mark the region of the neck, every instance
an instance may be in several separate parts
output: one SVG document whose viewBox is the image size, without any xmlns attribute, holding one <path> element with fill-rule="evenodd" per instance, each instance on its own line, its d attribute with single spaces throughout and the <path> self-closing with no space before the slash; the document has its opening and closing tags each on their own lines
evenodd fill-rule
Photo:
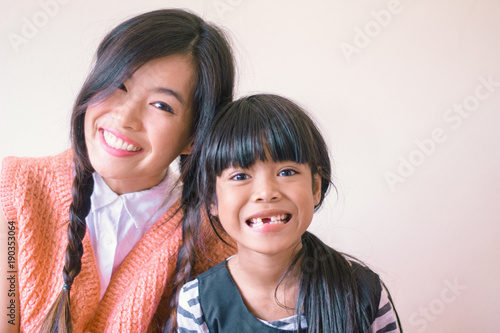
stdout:
<svg viewBox="0 0 500 333">
<path fill-rule="evenodd" d="M 238 254 L 232 259 L 228 261 L 228 268 L 236 284 L 247 307 L 256 317 L 269 321 L 273 320 L 277 320 L 288 317 L 294 314 L 298 292 L 299 284 L 297 280 L 298 276 L 292 272 L 282 281 L 283 275 L 292 262 L 297 252 L 300 250 L 301 244 L 299 244 L 289 251 L 277 253 L 272 255 L 259 253 L 239 248 Z"/>
<path fill-rule="evenodd" d="M 106 184 L 110 187 L 112 191 L 119 195 L 128 193 L 137 192 L 149 189 L 157 185 L 163 181 L 167 174 L 168 168 L 163 173 L 144 178 L 115 179 L 113 178 L 101 176 Z"/>
<path fill-rule="evenodd" d="M 234 258 L 229 261 L 229 269 L 235 280 L 239 279 L 243 280 L 247 283 L 259 288 L 266 289 L 275 289 L 282 278 L 284 273 L 291 264 L 302 245 L 299 244 L 288 251 L 275 254 L 264 254 L 246 249 L 239 249 Z M 296 277 L 289 275 L 287 278 L 288 282 Z"/>
</svg>

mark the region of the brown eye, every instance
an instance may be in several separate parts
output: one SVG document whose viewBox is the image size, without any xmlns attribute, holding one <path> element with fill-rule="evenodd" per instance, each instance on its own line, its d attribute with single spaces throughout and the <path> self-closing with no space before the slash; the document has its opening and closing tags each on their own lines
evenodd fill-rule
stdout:
<svg viewBox="0 0 500 333">
<path fill-rule="evenodd" d="M 281 176 L 292 176 L 298 173 L 296 170 L 290 169 L 287 169 L 280 171 L 278 175 Z"/>
<path fill-rule="evenodd" d="M 171 107 L 167 104 L 163 102 L 155 102 L 150 104 L 157 108 L 163 111 L 165 111 L 174 114 L 174 113 Z"/>
<path fill-rule="evenodd" d="M 245 180 L 250 178 L 250 176 L 244 173 L 241 173 L 237 174 L 232 177 L 231 176 L 231 180 L 240 181 Z"/>
</svg>

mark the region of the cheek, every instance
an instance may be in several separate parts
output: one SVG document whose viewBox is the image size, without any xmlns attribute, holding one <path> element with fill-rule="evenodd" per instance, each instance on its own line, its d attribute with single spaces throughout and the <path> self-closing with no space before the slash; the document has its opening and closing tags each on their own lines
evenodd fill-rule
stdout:
<svg viewBox="0 0 500 333">
<path fill-rule="evenodd" d="M 220 220 L 224 220 L 233 215 L 237 212 L 238 204 L 235 200 L 229 199 L 235 195 L 233 191 L 228 191 L 222 186 L 216 186 L 216 196 L 214 200 L 215 203 L 210 207 L 216 212 L 218 216 L 223 218 Z"/>
<path fill-rule="evenodd" d="M 84 117 L 84 134 L 85 142 L 88 153 L 91 160 L 95 157 L 96 152 L 96 148 L 98 137 L 95 128 L 95 122 L 94 113 L 87 111 Z"/>
<path fill-rule="evenodd" d="M 189 137 L 189 129 L 182 123 L 172 121 L 163 117 L 145 117 L 143 120 L 144 131 L 147 135 L 151 143 L 158 147 L 162 147 L 162 149 L 175 150 L 182 149 Z"/>
<path fill-rule="evenodd" d="M 89 143 L 90 138 L 91 140 L 93 129 L 93 123 L 92 114 L 87 111 L 84 116 L 84 135 L 87 146 Z"/>
<path fill-rule="evenodd" d="M 84 118 L 84 129 L 83 127 L 84 133 L 85 142 L 91 164 L 93 165 L 99 160 L 98 156 L 98 147 L 100 139 L 98 134 L 97 129 L 99 118 L 102 113 L 99 108 L 93 107 L 88 107 L 85 113 Z"/>
<path fill-rule="evenodd" d="M 149 142 L 153 148 L 159 152 L 165 152 L 170 146 L 170 150 L 172 150 L 172 146 L 175 145 L 175 138 L 173 133 L 169 129 L 162 126 L 160 122 L 155 124 L 147 124 L 144 129 L 144 133 L 145 133 Z"/>
<path fill-rule="evenodd" d="M 104 112 L 98 107 L 97 106 L 91 107 L 93 106 L 89 106 L 85 112 L 84 121 L 84 131 L 86 139 L 87 139 L 87 135 L 91 134 L 96 126 L 96 121 L 97 121 L 99 117 L 101 117 Z"/>
</svg>

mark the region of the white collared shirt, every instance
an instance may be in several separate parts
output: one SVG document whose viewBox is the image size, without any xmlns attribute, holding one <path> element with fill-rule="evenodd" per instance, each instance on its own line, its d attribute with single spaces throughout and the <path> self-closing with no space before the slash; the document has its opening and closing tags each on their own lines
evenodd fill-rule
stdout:
<svg viewBox="0 0 500 333">
<path fill-rule="evenodd" d="M 166 176 L 159 184 L 152 188 L 146 190 L 119 195 L 112 191 L 99 174 L 93 173 L 94 189 L 91 198 L 91 209 L 86 219 L 87 225 L 97 264 L 100 278 L 101 294 L 101 300 L 109 284 L 112 275 L 117 269 L 125 258 L 149 229 L 180 197 L 182 188 L 177 174 L 170 167 Z"/>
</svg>

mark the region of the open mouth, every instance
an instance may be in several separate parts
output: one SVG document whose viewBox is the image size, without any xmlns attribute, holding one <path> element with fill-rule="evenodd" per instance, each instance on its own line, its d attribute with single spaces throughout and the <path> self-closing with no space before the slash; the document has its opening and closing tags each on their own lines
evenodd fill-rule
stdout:
<svg viewBox="0 0 500 333">
<path fill-rule="evenodd" d="M 266 224 L 285 224 L 290 221 L 291 217 L 291 214 L 282 214 L 274 216 L 266 217 L 259 218 L 261 217 L 249 219 L 245 221 L 248 226 L 253 227 L 257 227 Z"/>
<path fill-rule="evenodd" d="M 115 149 L 121 150 L 129 152 L 137 152 L 143 149 L 141 149 L 141 148 L 133 145 L 125 141 L 111 133 L 105 130 L 103 130 L 103 136 L 105 141 L 107 145 Z"/>
</svg>

